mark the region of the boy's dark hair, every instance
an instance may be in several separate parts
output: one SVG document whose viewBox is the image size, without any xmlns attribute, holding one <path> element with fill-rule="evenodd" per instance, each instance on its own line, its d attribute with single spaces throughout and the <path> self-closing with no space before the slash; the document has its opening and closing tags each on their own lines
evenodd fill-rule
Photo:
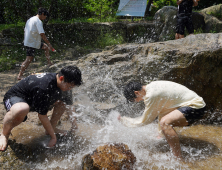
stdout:
<svg viewBox="0 0 222 170">
<path fill-rule="evenodd" d="M 60 78 L 60 76 L 64 76 L 64 81 L 69 83 L 73 83 L 77 86 L 80 86 L 82 83 L 82 78 L 80 69 L 76 66 L 67 66 L 63 68 L 62 68 L 60 72 L 58 73 Z"/>
<path fill-rule="evenodd" d="M 124 91 L 124 95 L 127 100 L 133 102 L 136 97 L 135 93 L 133 92 L 142 90 L 142 84 L 138 82 L 130 82 L 125 86 Z"/>
<path fill-rule="evenodd" d="M 38 10 L 38 15 L 41 15 L 43 12 L 45 17 L 46 16 L 49 17 L 49 12 L 44 8 L 40 7 Z"/>
</svg>

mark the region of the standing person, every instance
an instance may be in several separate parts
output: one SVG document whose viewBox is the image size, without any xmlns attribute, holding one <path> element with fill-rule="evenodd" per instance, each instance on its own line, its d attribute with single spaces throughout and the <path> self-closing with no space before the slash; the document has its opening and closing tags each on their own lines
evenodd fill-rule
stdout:
<svg viewBox="0 0 222 170">
<path fill-rule="evenodd" d="M 143 85 L 138 82 L 131 82 L 126 85 L 124 91 L 124 95 L 128 101 L 137 102 L 144 101 L 145 105 L 145 109 L 143 115 L 139 117 L 133 118 L 127 117 L 123 117 L 119 116 L 118 119 L 125 125 L 129 127 L 136 127 L 143 126 L 150 123 L 157 117 L 159 121 L 159 128 L 160 132 L 164 135 L 173 153 L 177 158 L 182 159 L 180 146 L 179 139 L 174 127 L 178 126 L 180 127 L 193 125 L 192 124 L 196 121 L 203 117 L 205 109 L 205 103 L 202 97 L 199 96 L 193 91 L 184 86 L 174 82 L 168 81 L 154 81 L 147 85 Z"/>
<path fill-rule="evenodd" d="M 32 61 L 34 59 L 35 49 L 42 49 L 45 51 L 45 55 L 49 66 L 52 65 L 51 60 L 50 62 L 49 50 L 54 51 L 54 49 L 48 40 L 46 36 L 43 28 L 43 24 L 41 20 L 45 20 L 48 15 L 49 17 L 49 14 L 47 10 L 43 8 L 39 8 L 38 13 L 37 15 L 30 18 L 26 23 L 24 31 L 24 45 L 26 48 L 26 60 L 22 63 L 20 72 L 19 73 L 17 79 L 20 80 L 21 80 L 23 74 L 26 69 Z M 42 44 L 41 39 L 43 39 L 45 43 L 43 43 Z"/>
<path fill-rule="evenodd" d="M 198 5 L 198 0 L 177 0 L 178 10 L 177 17 L 177 21 L 176 32 L 175 39 L 179 39 L 184 38 L 184 34 L 185 28 L 186 27 L 190 35 L 194 33 L 194 29 L 192 21 L 192 7 Z"/>
<path fill-rule="evenodd" d="M 0 151 L 6 150 L 9 136 L 13 128 L 21 123 L 27 119 L 27 114 L 31 111 L 36 111 L 42 124 L 45 129 L 47 134 L 51 135 L 51 139 L 48 144 L 48 147 L 53 147 L 56 143 L 57 139 L 55 133 L 67 133 L 64 131 L 56 128 L 57 123 L 60 118 L 65 111 L 69 113 L 75 110 L 71 106 L 67 107 L 67 105 L 70 100 L 63 96 L 63 92 L 69 91 L 76 86 L 78 86 L 82 84 L 81 71 L 75 66 L 68 66 L 61 69 L 60 73 L 43 73 L 29 76 L 23 79 L 18 83 L 11 88 L 5 95 L 3 101 L 7 112 L 4 118 L 3 123 L 3 129 L 1 133 L 0 140 Z M 48 120 L 47 113 L 53 106 L 54 108 L 51 120 Z M 77 127 L 75 120 L 74 118 L 72 121 L 73 128 Z"/>
<path fill-rule="evenodd" d="M 153 0 L 151 2 L 151 4 L 149 8 L 148 14 L 150 17 L 151 13 L 152 7 L 157 7 L 153 5 Z"/>
</svg>

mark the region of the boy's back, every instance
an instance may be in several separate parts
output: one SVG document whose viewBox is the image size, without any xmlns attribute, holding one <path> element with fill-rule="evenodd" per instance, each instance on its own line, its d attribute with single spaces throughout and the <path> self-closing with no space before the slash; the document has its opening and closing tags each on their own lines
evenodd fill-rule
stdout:
<svg viewBox="0 0 222 170">
<path fill-rule="evenodd" d="M 5 94 L 4 98 L 4 102 L 5 100 L 15 96 L 23 99 L 29 104 L 31 112 L 32 111 L 36 111 L 40 114 L 47 114 L 48 109 L 50 105 L 51 105 L 61 98 L 62 94 L 62 91 L 57 87 L 56 74 L 57 73 L 42 73 L 35 75 L 31 75 L 25 78 L 18 83 L 14 86 Z"/>
</svg>

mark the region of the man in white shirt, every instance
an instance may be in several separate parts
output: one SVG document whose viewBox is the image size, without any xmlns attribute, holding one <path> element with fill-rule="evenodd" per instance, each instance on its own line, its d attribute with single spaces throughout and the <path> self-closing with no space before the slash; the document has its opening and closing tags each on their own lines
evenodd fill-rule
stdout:
<svg viewBox="0 0 222 170">
<path fill-rule="evenodd" d="M 38 13 L 37 15 L 30 18 L 26 23 L 24 31 L 24 45 L 26 48 L 26 60 L 22 63 L 20 72 L 19 73 L 17 79 L 20 80 L 21 80 L 23 74 L 26 69 L 32 61 L 34 59 L 35 49 L 42 49 L 45 51 L 45 55 L 49 66 L 52 65 L 51 60 L 50 62 L 49 50 L 54 51 L 54 49 L 48 40 L 46 36 L 43 28 L 43 24 L 41 20 L 45 20 L 48 15 L 49 17 L 49 15 L 48 11 L 43 8 L 39 8 Z M 45 42 L 46 43 L 42 43 L 41 40 L 42 38 Z"/>
<path fill-rule="evenodd" d="M 127 117 L 123 117 L 119 116 L 118 118 L 125 126 L 132 127 L 136 127 L 143 126 L 150 123 L 157 117 L 159 121 L 159 132 L 163 134 L 171 148 L 173 153 L 177 158 L 182 159 L 180 145 L 178 136 L 173 127 L 177 126 L 179 127 L 188 126 L 192 124 L 196 121 L 203 117 L 205 113 L 205 103 L 202 97 L 199 96 L 193 91 L 184 86 L 174 82 L 166 81 L 154 81 L 149 84 L 144 86 L 137 82 L 131 82 L 126 85 L 124 91 L 124 95 L 128 101 L 137 102 L 144 100 L 145 105 L 145 109 L 143 115 L 139 117 L 133 118 Z"/>
</svg>

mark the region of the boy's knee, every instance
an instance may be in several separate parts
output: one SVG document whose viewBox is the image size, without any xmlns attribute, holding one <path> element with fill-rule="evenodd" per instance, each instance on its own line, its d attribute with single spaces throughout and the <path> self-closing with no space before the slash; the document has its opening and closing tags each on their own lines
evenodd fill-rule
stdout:
<svg viewBox="0 0 222 170">
<path fill-rule="evenodd" d="M 10 109 L 13 114 L 16 115 L 27 115 L 29 111 L 29 109 L 30 109 L 28 104 L 24 103 L 15 103 L 17 104 L 13 105 L 11 109 Z"/>
<path fill-rule="evenodd" d="M 171 126 L 170 121 L 166 118 L 163 117 L 163 119 L 162 117 L 159 123 L 161 128 L 161 130 L 165 130 L 169 127 Z"/>
</svg>

